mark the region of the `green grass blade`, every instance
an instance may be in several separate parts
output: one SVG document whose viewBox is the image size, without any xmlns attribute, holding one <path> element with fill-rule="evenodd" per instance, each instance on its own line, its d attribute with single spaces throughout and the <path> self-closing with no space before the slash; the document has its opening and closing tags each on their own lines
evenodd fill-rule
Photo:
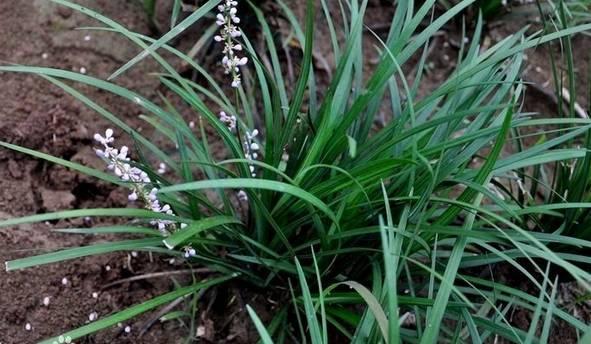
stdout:
<svg viewBox="0 0 591 344">
<path fill-rule="evenodd" d="M 160 232 L 154 228 L 143 227 L 133 226 L 102 226 L 104 227 L 77 228 L 51 229 L 56 232 L 71 234 L 111 234 L 115 233 L 119 234 L 123 233 L 128 234 L 140 234 L 152 236 L 161 236 Z"/>
<path fill-rule="evenodd" d="M 240 221 L 234 217 L 219 216 L 215 217 L 211 217 L 201 220 L 195 221 L 185 228 L 177 231 L 162 241 L 168 249 L 172 249 L 184 243 L 190 239 L 203 231 L 216 227 L 224 225 L 235 224 L 240 224 Z"/>
<path fill-rule="evenodd" d="M 83 209 L 60 211 L 51 213 L 39 214 L 4 220 L 0 220 L 0 228 L 5 227 L 14 226 L 27 223 L 31 223 L 56 220 L 62 219 L 82 217 L 121 217 L 168 220 L 176 222 L 189 223 L 194 222 L 190 219 L 168 215 L 144 209 L 120 208 L 95 208 L 93 209 Z"/>
<path fill-rule="evenodd" d="M 276 181 L 268 180 L 254 179 L 236 178 L 233 179 L 207 180 L 175 185 L 162 188 L 159 192 L 164 193 L 178 191 L 198 190 L 212 188 L 259 189 L 275 191 L 281 193 L 286 193 L 301 199 L 313 205 L 323 212 L 333 221 L 338 224 L 337 217 L 327 205 L 315 196 L 308 192 L 298 187 L 288 184 Z"/>
<path fill-rule="evenodd" d="M 175 26 L 179 16 L 182 6 L 181 7 L 182 0 L 174 0 L 173 9 L 172 8 L 171 19 L 171 24 L 170 29 L 173 29 Z"/>
<path fill-rule="evenodd" d="M 117 77 L 136 64 L 148 56 L 167 43 L 212 10 L 219 4 L 219 0 L 210 0 L 202 5 L 188 17 L 143 51 L 130 60 L 112 74 L 107 80 L 111 80 Z M 67 4 L 65 1 L 59 0 L 51 0 L 61 3 Z"/>
<path fill-rule="evenodd" d="M 251 305 L 246 305 L 246 308 L 249 315 L 255 326 L 263 344 L 274 344 L 273 340 L 271 339 L 270 335 L 260 319 L 257 315 L 255 311 L 249 306 Z"/>
<path fill-rule="evenodd" d="M 318 263 L 314 251 L 313 247 L 310 247 L 314 265 L 314 269 L 316 277 L 319 292 L 318 295 L 318 303 L 320 307 L 321 322 L 322 344 L 328 344 L 328 334 L 327 321 L 327 317 L 324 299 L 324 292 L 322 286 L 322 280 L 320 272 L 318 267 Z"/>
<path fill-rule="evenodd" d="M 161 245 L 161 239 L 157 238 L 149 238 L 147 239 L 141 239 L 116 242 L 110 242 L 61 250 L 41 255 L 18 259 L 6 262 L 6 271 L 11 271 L 58 262 L 77 258 L 108 253 L 120 251 L 142 250 L 140 249 Z"/>
<path fill-rule="evenodd" d="M 387 340 L 389 331 L 388 319 L 380 303 L 372 293 L 369 289 L 358 283 L 353 281 L 349 281 L 340 283 L 348 286 L 353 289 L 361 296 L 363 300 L 367 305 L 369 309 L 374 316 L 378 324 L 381 333 L 384 340 Z"/>
<path fill-rule="evenodd" d="M 303 298 L 305 313 L 308 325 L 310 331 L 311 343 L 314 344 L 323 344 L 323 338 L 318 321 L 309 288 L 306 279 L 304 272 L 297 258 L 296 257 L 295 263 L 298 275 L 298 277 Z"/>
</svg>

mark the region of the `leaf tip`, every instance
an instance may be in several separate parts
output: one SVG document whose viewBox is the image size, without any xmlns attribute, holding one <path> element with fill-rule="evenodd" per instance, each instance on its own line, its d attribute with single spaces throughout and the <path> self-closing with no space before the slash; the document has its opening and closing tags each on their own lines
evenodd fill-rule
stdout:
<svg viewBox="0 0 591 344">
<path fill-rule="evenodd" d="M 175 245 L 168 242 L 167 242 L 166 238 L 165 240 L 162 240 L 162 241 L 167 248 L 171 250 L 175 247 Z"/>
</svg>

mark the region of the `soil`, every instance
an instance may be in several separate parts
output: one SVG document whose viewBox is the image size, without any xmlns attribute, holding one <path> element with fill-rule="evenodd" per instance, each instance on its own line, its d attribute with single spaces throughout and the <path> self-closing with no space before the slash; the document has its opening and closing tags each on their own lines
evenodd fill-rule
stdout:
<svg viewBox="0 0 591 344">
<path fill-rule="evenodd" d="M 133 276 L 187 268 L 159 257 L 146 254 L 120 253 L 74 260 L 15 272 L 0 272 L 0 344 L 32 343 L 88 323 L 90 314 L 97 313 L 99 318 L 169 291 L 175 286 L 170 276 L 127 282 L 104 288 L 108 284 Z M 88 75 L 105 78 L 139 51 L 132 44 L 110 33 L 73 29 L 97 24 L 83 15 L 45 0 L 18 2 L 0 1 L 0 62 L 60 68 L 76 71 L 85 70 Z M 110 126 L 108 122 L 57 87 L 33 75 L 0 73 L 0 140 L 21 145 L 60 157 L 100 168 L 101 164 L 91 149 L 93 134 Z M 92 178 L 4 149 L 0 149 L 0 219 L 66 209 L 125 206 L 127 202 L 124 191 Z M 51 231 L 58 228 L 91 226 L 109 223 L 100 219 L 77 219 L 0 229 L 0 262 L 60 248 L 84 245 L 116 239 L 110 236 L 65 235 Z M 246 299 L 251 305 L 265 302 L 231 284 L 223 293 L 238 297 L 218 297 L 215 290 L 205 295 L 204 311 L 199 317 L 202 342 L 254 343 L 257 339 L 243 308 Z M 179 343 L 187 336 L 187 329 L 174 322 L 156 322 L 140 337 L 140 330 L 152 314 L 147 314 L 85 339 L 82 343 Z M 453 71 L 461 27 L 451 25 L 433 40 L 427 75 L 421 85 L 420 94 L 427 94 Z M 76 2 L 96 9 L 134 31 L 148 35 L 153 33 L 139 1 L 84 0 Z M 546 83 L 551 77 L 546 49 L 529 53 L 530 63 L 526 75 L 544 87 L 528 94 L 525 106 L 533 111 L 556 113 L 556 104 L 548 97 L 553 86 Z M 151 139 L 164 144 L 163 138 L 152 132 L 148 124 L 140 119 L 141 109 L 110 94 L 88 87 L 76 85 L 78 89 Z M 117 83 L 157 101 L 159 92 L 165 92 L 149 73 L 159 70 L 154 61 L 147 59 L 118 78 Z M 391 4 L 387 1 L 371 1 L 368 11 L 373 30 L 378 32 L 391 16 Z M 587 57 L 591 42 L 588 37 L 578 36 L 576 40 L 578 68 L 586 75 Z M 330 44 L 318 45 L 314 62 L 317 70 L 333 64 Z M 181 50 L 187 51 L 194 44 L 198 29 L 189 30 L 176 42 Z M 503 27 L 493 26 L 486 39 L 494 41 L 506 33 Z M 165 28 L 168 9 L 162 6 L 156 20 Z M 572 334 L 558 330 L 560 342 L 569 344 Z M 527 328 L 528 320 L 526 315 L 513 318 L 517 325 Z M 577 93 L 581 106 L 586 107 L 584 92 Z M 232 304 L 213 305 L 227 299 L 239 299 Z M 219 144 L 213 144 L 218 155 L 225 154 Z M 211 307 L 224 310 L 215 314 L 207 313 Z M 188 118 L 195 115 L 184 108 L 183 115 Z M 373 55 L 374 45 L 367 45 L 366 51 Z M 188 276 L 178 275 L 175 279 L 181 281 Z M 130 325 L 130 334 L 122 330 Z M 328 32 L 319 32 L 321 36 L 328 37 Z M 129 138 L 120 138 L 126 144 Z M 567 284 L 560 290 L 569 290 Z"/>
<path fill-rule="evenodd" d="M 185 268 L 142 253 L 129 253 L 91 257 L 14 272 L 0 271 L 0 343 L 33 343 L 88 323 L 90 314 L 96 313 L 99 318 L 172 290 L 173 284 L 170 276 L 123 283 L 106 289 L 101 287 L 127 277 Z M 78 30 L 73 28 L 98 25 L 86 17 L 64 7 L 42 1 L 0 2 L 0 58 L 2 64 L 13 63 L 61 68 L 76 71 L 84 68 L 89 75 L 105 78 L 138 52 L 134 46 L 113 34 Z M 108 127 L 109 123 L 50 83 L 32 75 L 2 73 L 0 77 L 0 139 L 78 162 L 99 167 L 101 163 L 92 150 L 92 135 Z M 100 207 L 120 207 L 126 204 L 124 191 L 56 165 L 50 164 L 0 148 L 0 219 L 66 209 Z M 0 230 L 0 260 L 5 261 L 63 247 L 86 245 L 116 238 L 58 234 L 50 230 L 58 228 L 94 226 L 104 220 L 75 220 L 22 226 Z M 149 317 L 147 315 L 95 335 L 83 341 L 89 343 L 178 343 L 188 334 L 175 322 L 163 323 L 157 322 L 140 338 L 140 328 Z M 78 2 L 92 7 L 137 32 L 151 34 L 139 1 L 105 1 Z M 107 93 L 88 87 L 79 87 L 82 92 L 152 138 L 158 140 L 138 117 L 140 110 L 127 102 Z M 157 70 L 154 61 L 145 61 L 119 79 L 118 83 L 154 98 L 159 84 L 146 73 Z M 130 334 L 123 330 L 130 325 Z"/>
</svg>

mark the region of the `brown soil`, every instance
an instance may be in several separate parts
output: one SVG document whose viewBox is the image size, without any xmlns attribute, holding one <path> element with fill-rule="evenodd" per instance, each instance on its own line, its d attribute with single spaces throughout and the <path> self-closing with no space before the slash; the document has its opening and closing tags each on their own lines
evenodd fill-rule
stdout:
<svg viewBox="0 0 591 344">
<path fill-rule="evenodd" d="M 31 343 L 88 323 L 89 315 L 95 312 L 101 317 L 169 291 L 173 288 L 172 279 L 165 277 L 125 283 L 101 290 L 102 286 L 127 277 L 161 271 L 171 271 L 171 265 L 164 259 L 141 253 L 136 256 L 129 254 L 114 254 L 75 260 L 11 273 L 0 270 L 0 343 Z M 0 0 L 0 62 L 53 67 L 77 71 L 84 67 L 88 74 L 104 78 L 136 54 L 138 50 L 126 41 L 110 33 L 72 30 L 77 27 L 97 25 L 91 19 L 43 0 L 15 3 Z M 0 140 L 17 144 L 100 168 L 100 163 L 91 148 L 93 132 L 105 130 L 109 123 L 58 88 L 32 75 L 0 73 Z M 126 206 L 126 197 L 124 191 L 57 166 L 0 148 L 0 219 L 65 209 Z M 65 235 L 50 231 L 57 228 L 88 226 L 107 223 L 101 220 L 84 220 L 80 219 L 0 229 L 0 262 L 62 247 L 80 246 L 115 238 L 108 236 Z M 256 341 L 242 307 L 245 302 L 256 304 L 256 297 L 245 297 L 244 291 L 232 286 L 226 293 L 237 296 L 238 302 L 232 305 L 222 304 L 219 308 L 230 307 L 225 313 L 209 316 L 203 313 L 199 318 L 205 332 L 204 342 L 222 342 L 251 343 Z M 157 322 L 139 339 L 139 330 L 150 316 L 146 315 L 86 339 L 83 343 L 181 343 L 188 331 L 175 322 L 163 323 Z M 454 68 L 453 58 L 457 53 L 458 31 L 453 26 L 433 40 L 432 56 L 427 63 L 429 71 L 420 88 L 420 94 L 426 94 L 442 81 Z M 150 35 L 150 29 L 139 1 L 84 0 L 79 3 L 93 7 L 134 31 Z M 80 90 L 153 140 L 162 141 L 138 116 L 141 112 L 139 108 L 105 92 L 82 86 Z M 163 92 L 155 79 L 146 74 L 157 70 L 156 63 L 147 60 L 127 72 L 116 82 L 157 100 L 157 91 Z M 527 75 L 541 84 L 550 79 L 546 50 L 529 53 L 532 63 Z M 371 1 L 369 11 L 376 32 L 391 16 L 387 2 Z M 545 113 L 555 113 L 556 109 L 543 92 L 528 92 L 527 107 Z M 586 55 L 591 44 L 590 38 L 577 37 L 577 60 L 582 71 L 586 71 Z M 325 44 L 315 54 L 315 67 L 321 70 L 332 63 L 330 45 Z M 230 297 L 216 297 L 216 290 L 206 295 L 205 310 L 216 300 L 237 299 Z M 520 327 L 528 328 L 527 315 L 513 319 Z M 178 43 L 187 51 L 194 39 L 181 39 Z M 489 34 L 492 41 L 504 31 L 497 28 Z M 572 334 L 560 332 L 562 344 Z M 375 47 L 371 43 L 365 49 L 372 55 Z M 131 325 L 131 333 L 127 334 L 121 329 Z M 50 301 L 48 307 L 42 304 L 47 296 Z M 33 329 L 26 331 L 25 325 L 29 323 Z M 69 281 L 66 285 L 61 284 L 64 277 Z M 167 18 L 164 7 L 161 17 Z M 184 269 L 175 264 L 173 269 Z M 223 155 L 222 149 L 213 149 Z M 183 115 L 191 116 L 190 110 Z"/>
<path fill-rule="evenodd" d="M 9 273 L 0 270 L 0 343 L 32 343 L 88 323 L 90 314 L 96 312 L 99 318 L 169 291 L 173 286 L 171 279 L 166 277 L 125 283 L 103 290 L 102 285 L 124 278 L 145 273 L 171 270 L 171 265 L 156 256 L 151 262 L 149 255 L 140 253 L 135 257 L 130 254 L 114 254 L 77 260 Z M 84 67 L 88 74 L 104 78 L 138 51 L 132 45 L 112 34 L 72 30 L 77 27 L 96 26 L 95 22 L 75 12 L 45 1 L 22 1 L 17 3 L 2 1 L 0 5 L 0 60 L 4 63 L 47 66 L 77 71 Z M 3 73 L 0 77 L 0 139 L 86 164 L 101 166 L 90 147 L 93 132 L 106 129 L 108 123 L 58 88 L 35 76 Z M 121 190 L 57 166 L 0 148 L 0 219 L 66 209 L 125 205 L 125 193 Z M 57 234 L 50 229 L 99 224 L 100 220 L 73 220 L 0 229 L 0 260 L 4 261 L 62 247 L 85 245 L 115 238 Z M 140 326 L 146 320 L 144 316 L 96 335 L 83 342 L 104 343 L 179 343 L 188 333 L 175 322 L 162 324 L 158 322 L 139 339 Z M 150 32 L 139 1 L 83 1 L 135 31 L 146 34 Z M 138 129 L 146 126 L 138 117 L 139 109 L 109 94 L 87 87 L 79 87 L 84 93 Z M 145 73 L 156 70 L 154 62 L 147 61 L 127 73 L 117 82 L 154 98 L 158 84 Z M 126 326 L 132 326 L 129 335 L 122 330 Z M 49 297 L 49 306 L 42 305 L 45 297 Z M 31 331 L 26 331 L 25 324 L 31 324 Z M 68 280 L 67 286 L 62 284 L 63 277 Z"/>
</svg>

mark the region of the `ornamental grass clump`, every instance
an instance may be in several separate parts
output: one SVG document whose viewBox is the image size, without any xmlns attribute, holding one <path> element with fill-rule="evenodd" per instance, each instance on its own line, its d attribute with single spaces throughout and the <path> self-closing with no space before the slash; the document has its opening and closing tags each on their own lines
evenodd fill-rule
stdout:
<svg viewBox="0 0 591 344">
<path fill-rule="evenodd" d="M 1 72 L 34 73 L 70 94 L 112 123 L 115 128 L 97 136 L 97 154 L 106 161 L 109 173 L 2 141 L 0 145 L 127 188 L 135 207 L 70 210 L 0 221 L 1 228 L 29 222 L 80 217 L 113 217 L 129 224 L 59 231 L 71 234 L 120 234 L 136 238 L 76 247 L 6 262 L 9 271 L 114 251 L 144 251 L 208 268 L 216 274 L 193 283 L 63 334 L 75 340 L 184 297 L 177 307 L 193 307 L 207 288 L 222 288 L 230 281 L 240 281 L 240 287 L 277 294 L 282 299 L 271 319 L 260 319 L 251 307 L 246 307 L 263 342 L 315 342 L 388 343 L 485 342 L 502 338 L 516 342 L 546 342 L 557 320 L 571 327 L 582 338 L 590 327 L 555 301 L 560 276 L 568 276 L 589 288 L 588 258 L 571 250 L 591 247 L 591 242 L 556 230 L 549 234 L 532 229 L 540 216 L 562 218 L 562 211 L 582 206 L 559 198 L 554 203 L 522 202 L 512 191 L 534 180 L 536 168 L 585 160 L 589 151 L 576 144 L 591 131 L 591 120 L 568 116 L 550 117 L 520 111 L 526 88 L 521 78 L 526 50 L 591 29 L 589 24 L 527 35 L 524 29 L 483 50 L 480 43 L 484 22 L 479 18 L 467 40 L 462 40 L 457 66 L 447 79 L 426 95 L 418 94 L 435 35 L 474 1 L 464 0 L 434 18 L 431 14 L 437 0 L 430 0 L 415 8 L 414 1 L 396 1 L 388 33 L 382 37 L 365 28 L 368 1 L 347 0 L 341 12 L 334 12 L 332 2 L 307 0 L 304 26 L 282 0 L 276 17 L 289 25 L 292 51 L 277 48 L 281 42 L 258 7 L 251 5 L 261 43 L 256 49 L 238 24 L 237 1 L 207 1 L 158 40 L 143 36 L 96 12 L 66 0 L 52 1 L 89 15 L 104 26 L 88 30 L 104 30 L 126 37 L 142 51 L 105 80 L 65 70 L 26 66 L 1 66 Z M 148 56 L 162 67 L 157 80 L 193 110 L 193 118 L 182 118 L 167 98 L 161 105 L 113 81 Z M 142 119 L 176 151 L 172 155 L 76 88 L 78 84 L 89 85 L 126 99 L 142 109 Z M 196 61 L 167 43 L 198 21 L 210 27 L 212 46 L 222 54 L 222 81 Z M 327 43 L 315 34 L 315 25 L 327 25 L 334 67 L 326 84 L 319 83 L 321 70 L 314 69 L 314 47 Z M 494 270 L 499 264 L 513 268 L 535 290 L 534 294 L 499 283 Z M 181 76 L 159 52 L 174 54 L 202 76 L 199 83 Z M 518 309 L 528 311 L 533 318 L 529 329 L 518 328 L 511 322 L 510 313 Z M 135 148 L 113 148 L 114 135 L 130 135 Z M 532 145 L 522 144 L 519 131 L 526 128 L 542 138 Z M 217 160 L 210 149 L 212 142 L 222 143 L 228 156 Z M 365 41 L 372 42 L 379 59 L 368 58 Z M 166 173 L 159 174 L 149 161 L 162 162 Z M 184 321 L 196 323 L 195 312 L 186 312 Z M 404 74 L 413 59 L 417 63 L 411 76 Z M 549 272 L 558 267 L 565 273 L 558 275 Z"/>
</svg>

